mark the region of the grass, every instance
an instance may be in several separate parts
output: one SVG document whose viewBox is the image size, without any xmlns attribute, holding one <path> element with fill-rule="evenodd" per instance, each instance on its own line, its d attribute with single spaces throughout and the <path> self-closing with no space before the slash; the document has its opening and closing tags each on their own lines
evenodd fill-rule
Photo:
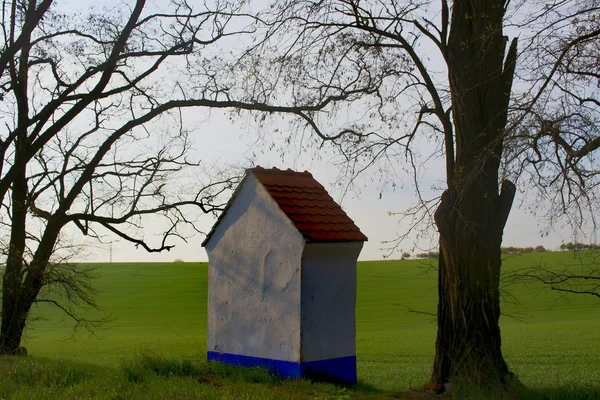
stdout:
<svg viewBox="0 0 600 400">
<path fill-rule="evenodd" d="M 115 264 L 101 266 L 102 277 L 96 283 L 104 312 L 88 312 L 91 318 L 112 317 L 95 336 L 81 332 L 69 339 L 72 323 L 56 310 L 46 307 L 36 308 L 31 316 L 38 318 L 28 331 L 24 344 L 32 357 L 14 360 L 0 359 L 0 398 L 133 398 L 393 398 L 409 387 L 419 387 L 429 379 L 436 328 L 432 317 L 437 303 L 435 271 L 427 266 L 429 261 L 395 261 L 361 262 L 358 268 L 357 347 L 359 387 L 354 389 L 306 382 L 280 381 L 260 371 L 241 370 L 205 363 L 207 267 L 205 263 Z M 517 283 L 503 286 L 505 297 L 501 322 L 504 354 L 509 364 L 527 388 L 520 397 L 530 399 L 600 399 L 600 347 L 598 340 L 600 329 L 600 301 L 590 296 L 573 296 L 565 298 L 536 284 Z M 509 257 L 504 264 L 505 273 L 541 263 L 557 266 L 574 263 L 573 254 L 565 251 Z M 485 393 L 471 393 L 470 398 L 487 398 Z M 54 377 L 54 371 L 65 378 Z"/>
<path fill-rule="evenodd" d="M 197 362 L 146 355 L 142 355 L 115 367 L 101 367 L 96 365 L 51 359 L 0 359 L 0 367 L 3 375 L 0 381 L 0 399 L 18 400 L 23 399 L 141 399 L 283 399 L 346 399 L 350 397 L 360 399 L 369 399 L 374 397 L 393 398 L 391 393 L 384 393 L 363 385 L 352 389 L 330 384 L 302 381 L 282 380 L 258 368 L 246 369 L 227 366 L 216 363 Z"/>
</svg>

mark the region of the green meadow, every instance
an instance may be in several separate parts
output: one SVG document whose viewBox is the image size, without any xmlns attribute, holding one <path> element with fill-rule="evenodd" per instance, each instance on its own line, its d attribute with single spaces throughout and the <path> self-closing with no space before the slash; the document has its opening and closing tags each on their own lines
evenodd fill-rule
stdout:
<svg viewBox="0 0 600 400">
<path fill-rule="evenodd" d="M 92 335 L 81 329 L 73 335 L 73 323 L 58 310 L 48 307 L 35 308 L 23 345 L 28 349 L 29 358 L 0 358 L 0 399 L 55 398 L 165 399 L 176 398 L 397 398 L 410 387 L 422 387 L 428 380 L 433 357 L 436 328 L 433 317 L 436 307 L 436 273 L 429 260 L 360 262 L 358 267 L 357 346 L 359 385 L 354 388 L 304 382 L 282 381 L 259 370 L 245 370 L 205 364 L 206 343 L 207 263 L 114 263 L 99 266 L 100 277 L 95 282 L 102 311 L 87 310 L 86 315 L 91 319 L 104 319 L 104 327 Z M 578 263 L 571 252 L 549 252 L 507 257 L 504 263 L 502 330 L 504 354 L 511 368 L 528 388 L 522 398 L 558 399 L 563 398 L 600 399 L 600 299 L 583 295 L 565 297 L 534 282 L 513 282 L 508 278 L 513 271 L 542 264 L 557 268 Z"/>
</svg>

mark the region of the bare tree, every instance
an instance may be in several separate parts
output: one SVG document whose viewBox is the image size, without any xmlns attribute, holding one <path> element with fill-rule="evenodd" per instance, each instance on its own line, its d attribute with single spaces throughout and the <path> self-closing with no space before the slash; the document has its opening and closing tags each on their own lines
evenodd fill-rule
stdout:
<svg viewBox="0 0 600 400">
<path fill-rule="evenodd" d="M 223 63 L 215 81 L 224 82 L 226 96 L 267 104 L 282 104 L 301 118 L 293 121 L 292 131 L 307 149 L 331 146 L 341 154 L 343 171 L 352 178 L 373 167 L 381 176 L 396 166 L 413 175 L 419 203 L 408 212 L 412 229 L 434 221 L 439 234 L 439 276 L 438 333 L 432 380 L 440 384 L 459 378 L 486 386 L 505 387 L 513 377 L 501 351 L 499 290 L 502 234 L 519 184 L 534 176 L 535 189 L 552 215 L 590 212 L 598 196 L 597 189 L 597 109 L 594 101 L 571 88 L 561 87 L 573 81 L 559 73 L 568 57 L 583 67 L 576 72 L 581 79 L 593 79 L 598 63 L 581 55 L 580 46 L 597 46 L 597 2 L 553 2 L 465 1 L 441 2 L 340 0 L 319 1 L 290 0 L 273 3 L 257 17 L 257 30 L 263 35 L 233 64 Z M 423 195 L 420 179 L 426 166 L 436 157 L 445 160 L 444 194 L 432 199 Z M 562 109 L 571 122 L 563 126 L 552 121 L 554 98 L 570 104 Z M 570 28 L 584 17 L 590 22 L 584 30 Z M 543 65 L 530 63 L 541 54 L 545 55 Z M 571 193 L 566 190 L 569 183 L 579 188 Z M 513 80 L 519 83 L 513 92 Z M 516 35 L 521 35 L 519 47 Z"/>
<path fill-rule="evenodd" d="M 3 1 L 2 28 L 2 52 L 0 59 L 1 108 L 3 124 L 0 145 L 1 250 L 6 259 L 2 291 L 2 320 L 0 332 L 0 353 L 14 354 L 19 345 L 32 304 L 43 302 L 54 304 L 80 324 L 92 328 L 91 323 L 76 314 L 72 305 L 96 306 L 89 280 L 94 275 L 92 270 L 64 262 L 65 249 L 59 240 L 65 226 L 76 226 L 82 234 L 99 239 L 108 232 L 149 251 L 159 252 L 173 248 L 172 238 L 182 238 L 180 227 L 195 222 L 184 209 L 191 206 L 205 213 L 221 209 L 219 194 L 235 183 L 235 177 L 202 182 L 182 175 L 186 168 L 200 165 L 187 157 L 190 144 L 178 107 L 213 104 L 215 99 L 192 102 L 174 97 L 171 89 L 160 84 L 174 64 L 173 59 L 204 49 L 216 41 L 236 32 L 225 30 L 233 10 L 217 4 L 215 10 L 193 10 L 184 2 L 173 2 L 168 13 L 152 9 L 142 0 L 123 10 L 98 10 L 85 16 L 64 14 L 52 1 Z M 153 216 L 152 222 L 164 224 L 164 234 L 156 245 L 143 238 L 143 223 L 148 216 Z M 151 121 L 163 123 L 163 132 L 150 132 L 146 124 Z M 195 185 L 186 192 L 172 182 L 179 178 L 182 184 Z"/>
<path fill-rule="evenodd" d="M 519 25 L 532 28 L 533 33 L 529 39 L 530 51 L 524 53 L 518 73 L 519 78 L 533 89 L 522 93 L 514 105 L 510 130 L 506 139 L 505 166 L 508 173 L 521 178 L 524 187 L 530 187 L 535 199 L 531 208 L 534 214 L 547 221 L 546 227 L 551 228 L 560 223 L 571 227 L 576 236 L 584 229 L 596 231 L 598 227 L 597 214 L 600 198 L 600 169 L 598 165 L 598 150 L 600 146 L 600 79 L 598 58 L 600 54 L 600 3 L 596 0 L 564 2 L 531 15 Z M 600 276 L 595 249 L 597 245 L 586 245 L 579 243 L 561 244 L 561 249 L 578 250 L 591 249 L 575 253 L 575 261 L 569 265 L 534 265 L 509 275 L 510 281 L 535 281 L 564 296 L 571 294 L 586 294 L 597 296 Z"/>
<path fill-rule="evenodd" d="M 191 131 L 186 128 L 182 109 L 194 107 L 225 108 L 301 114 L 322 109 L 334 99 L 301 107 L 273 106 L 260 101 L 245 102 L 228 97 L 226 87 L 216 84 L 214 59 L 223 59 L 224 48 L 216 44 L 234 45 L 240 37 L 252 31 L 257 18 L 242 12 L 229 2 L 193 7 L 185 1 L 174 0 L 163 5 L 137 0 L 117 8 L 93 10 L 86 14 L 65 13 L 51 0 L 15 0 L 3 2 L 2 27 L 2 52 L 0 56 L 0 110 L 4 129 L 0 133 L 0 197 L 2 220 L 1 252 L 5 257 L 2 292 L 2 321 L 0 329 L 0 353 L 14 354 L 19 347 L 30 309 L 37 302 L 48 302 L 61 308 L 79 324 L 90 327 L 90 323 L 74 313 L 73 303 L 95 306 L 87 279 L 93 276 L 91 272 L 61 261 L 65 255 L 61 240 L 66 227 L 75 227 L 82 235 L 101 240 L 105 234 L 112 234 L 150 252 L 168 251 L 174 246 L 173 239 L 186 239 L 182 229 L 195 229 L 197 214 L 218 212 L 224 205 L 221 195 L 238 181 L 235 175 L 216 172 L 189 157 Z M 144 224 L 160 225 L 163 233 L 157 242 L 144 237 Z M 48 297 L 52 292 L 47 285 L 61 292 Z"/>
<path fill-rule="evenodd" d="M 527 46 L 521 57 L 522 61 L 517 71 L 518 77 L 527 89 L 516 94 L 506 140 L 504 162 L 507 173 L 520 178 L 526 186 L 535 188 L 536 202 L 532 209 L 536 215 L 547 220 L 549 228 L 561 220 L 570 224 L 575 232 L 581 227 L 595 228 L 598 224 L 594 214 L 586 211 L 598 209 L 600 177 L 597 151 L 600 147 L 600 76 L 598 72 L 598 57 L 600 53 L 600 3 L 596 0 L 586 0 L 579 2 L 561 2 L 551 7 L 542 8 L 521 21 L 518 27 L 525 27 L 533 32 L 527 39 Z"/>
<path fill-rule="evenodd" d="M 199 176 L 201 164 L 189 158 L 190 133 L 184 126 L 180 109 L 188 107 L 252 107 L 220 100 L 214 92 L 204 90 L 204 96 L 192 99 L 183 91 L 177 71 L 186 66 L 186 56 L 208 54 L 214 42 L 246 32 L 244 21 L 231 28 L 230 23 L 238 14 L 229 4 L 215 3 L 213 8 L 194 9 L 184 1 L 165 4 L 166 11 L 140 0 L 116 9 L 98 9 L 87 14 L 65 13 L 51 0 L 3 1 L 0 67 L 0 106 L 3 129 L 0 133 L 0 155 L 1 253 L 6 261 L 3 275 L 0 353 L 14 354 L 20 345 L 29 312 L 33 304 L 43 302 L 54 304 L 81 325 L 92 329 L 93 324 L 76 313 L 75 305 L 96 306 L 90 281 L 94 271 L 63 260 L 72 246 L 63 246 L 60 241 L 66 227 L 76 227 L 82 235 L 101 240 L 104 235 L 112 234 L 150 252 L 169 251 L 174 245 L 173 239 L 185 239 L 185 227 L 194 229 L 198 213 L 210 213 L 222 209 L 221 194 L 237 182 L 235 176 L 214 174 Z M 157 243 L 144 236 L 144 224 L 159 225 L 164 232 Z"/>
</svg>

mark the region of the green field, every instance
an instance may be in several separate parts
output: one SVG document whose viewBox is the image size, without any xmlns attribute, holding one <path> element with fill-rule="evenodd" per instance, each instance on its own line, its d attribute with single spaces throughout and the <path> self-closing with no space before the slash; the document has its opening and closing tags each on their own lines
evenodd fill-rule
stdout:
<svg viewBox="0 0 600 400">
<path fill-rule="evenodd" d="M 93 376 L 118 375 L 128 363 L 152 355 L 156 358 L 199 361 L 205 358 L 207 279 L 207 263 L 120 264 L 102 265 L 101 276 L 94 284 L 100 291 L 99 303 L 104 311 L 87 313 L 92 318 L 111 318 L 95 336 L 81 330 L 71 338 L 72 322 L 64 317 L 59 310 L 42 307 L 34 309 L 32 317 L 36 319 L 27 332 L 24 344 L 32 359 L 60 369 L 68 365 L 80 365 Z M 349 392 L 356 396 L 374 397 L 374 393 L 396 393 L 411 387 L 418 387 L 428 380 L 432 362 L 436 328 L 432 316 L 417 312 L 434 313 L 436 305 L 436 276 L 427 261 L 393 261 L 361 262 L 358 267 L 357 346 L 359 381 L 370 393 Z M 588 387 L 587 393 L 600 393 L 600 300 L 591 296 L 572 296 L 565 298 L 536 284 L 518 284 L 503 285 L 503 292 L 510 301 L 503 304 L 501 324 L 505 357 L 522 382 L 530 388 L 545 390 L 564 388 Z M 573 253 L 554 252 L 509 257 L 504 264 L 505 272 L 542 263 L 558 265 L 574 263 Z M 103 398 L 151 398 L 140 394 L 146 390 L 152 391 L 151 385 L 139 392 L 125 387 L 90 394 L 90 388 L 97 388 L 98 384 L 78 384 L 80 398 L 88 396 Z M 15 391 L 2 376 L 2 371 L 30 367 L 13 365 L 11 361 L 0 359 L 0 398 L 18 398 L 39 397 L 41 392 L 29 392 L 26 385 Z M 195 381 L 178 378 L 164 381 L 179 385 L 190 396 L 181 398 L 207 397 L 237 398 L 226 386 L 208 394 L 202 392 L 202 385 Z M 337 398 L 339 388 L 323 385 L 324 398 Z M 254 398 L 271 397 L 272 390 L 261 396 L 264 384 L 247 392 L 257 394 Z M 293 393 L 314 397 L 318 394 L 295 388 Z M 62 398 L 68 393 L 59 391 L 47 398 Z"/>
</svg>

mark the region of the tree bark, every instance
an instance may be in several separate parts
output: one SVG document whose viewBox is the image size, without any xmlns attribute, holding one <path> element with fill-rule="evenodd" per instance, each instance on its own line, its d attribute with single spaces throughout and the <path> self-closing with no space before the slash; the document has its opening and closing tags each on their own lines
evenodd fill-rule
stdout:
<svg viewBox="0 0 600 400">
<path fill-rule="evenodd" d="M 2 323 L 0 329 L 0 354 L 15 354 L 20 346 L 28 315 L 31 308 L 44 284 L 44 275 L 61 227 L 60 221 L 52 221 L 46 226 L 45 234 L 32 260 L 27 269 L 27 274 L 22 273 L 25 269 L 22 261 L 23 251 L 20 251 L 19 257 L 9 257 L 3 280 L 3 286 Z M 23 230 L 23 238 L 25 237 L 24 222 L 15 224 L 13 216 L 13 232 Z M 16 249 L 18 241 L 13 241 L 14 234 L 11 238 L 11 249 Z M 15 197 L 13 189 L 13 200 Z"/>
<path fill-rule="evenodd" d="M 27 317 L 27 313 L 21 306 L 18 298 L 13 298 L 9 306 L 4 306 L 5 308 L 2 315 L 2 331 L 0 334 L 0 355 L 6 354 L 15 355 L 19 347 L 20 347 Z"/>
<path fill-rule="evenodd" d="M 439 299 L 437 316 L 438 328 L 433 374 L 433 382 L 444 383 L 459 379 L 482 386 L 505 386 L 512 375 L 502 355 L 499 323 L 500 311 L 499 285 L 501 261 L 500 249 L 503 229 L 515 192 L 515 186 L 506 180 L 501 194 L 491 201 L 482 200 L 479 204 L 457 200 L 453 192 L 447 191 L 442 198 L 442 203 L 436 213 L 436 222 L 440 231 L 440 248 L 438 286 Z M 469 188 L 470 192 L 464 193 L 465 197 L 485 197 L 475 188 Z"/>
<path fill-rule="evenodd" d="M 27 314 L 24 310 L 22 284 L 23 272 L 23 258 L 26 241 L 26 219 L 27 211 L 26 198 L 27 188 L 25 170 L 23 169 L 13 183 L 12 198 L 12 217 L 11 234 L 5 272 L 3 276 L 2 297 L 2 316 L 0 330 L 0 354 L 14 354 L 20 344 L 25 324 Z M 22 143 L 18 143 L 17 148 L 17 154 L 21 149 Z"/>
<path fill-rule="evenodd" d="M 438 330 L 432 380 L 440 384 L 459 380 L 481 386 L 504 387 L 512 375 L 502 355 L 499 323 L 500 313 L 499 283 L 500 277 L 502 235 L 515 193 L 515 185 L 506 180 L 499 191 L 499 170 L 517 47 L 514 39 L 505 58 L 505 38 L 502 33 L 502 23 L 505 9 L 501 0 L 474 2 L 466 0 L 453 1 L 452 19 L 448 43 L 448 65 L 455 133 L 455 171 L 434 218 L 440 235 L 440 248 L 438 286 L 439 298 L 437 318 Z"/>
<path fill-rule="evenodd" d="M 24 255 L 26 246 L 27 230 L 27 213 L 28 209 L 27 198 L 28 189 L 26 165 L 18 169 L 12 182 L 11 205 L 12 212 L 11 225 L 11 232 L 5 272 L 3 277 L 2 306 L 2 317 L 0 329 L 0 354 L 14 354 L 20 345 L 28 313 L 31 306 L 24 301 L 24 293 L 22 282 L 25 274 Z M 25 161 L 28 148 L 28 125 L 29 121 L 28 84 L 28 72 L 31 35 L 32 30 L 30 21 L 32 14 L 35 10 L 35 1 L 28 1 L 22 36 L 24 43 L 18 58 L 18 63 L 13 60 L 9 60 L 9 72 L 17 107 L 17 124 L 15 142 L 14 165 Z M 13 22 L 17 14 L 12 14 Z"/>
</svg>

